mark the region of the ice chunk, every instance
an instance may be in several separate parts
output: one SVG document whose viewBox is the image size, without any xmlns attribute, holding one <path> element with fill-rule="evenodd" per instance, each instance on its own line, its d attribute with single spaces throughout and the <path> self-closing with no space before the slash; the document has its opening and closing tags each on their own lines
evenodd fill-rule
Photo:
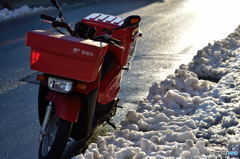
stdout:
<svg viewBox="0 0 240 159">
<path fill-rule="evenodd" d="M 126 120 L 131 123 L 136 123 L 140 120 L 144 118 L 142 115 L 138 113 L 134 110 L 130 110 L 130 112 L 129 110 L 126 116 Z"/>
<path fill-rule="evenodd" d="M 227 128 L 233 126 L 235 126 L 239 124 L 238 118 L 233 114 L 232 114 L 228 116 L 224 116 L 222 120 L 222 127 L 226 127 Z"/>
</svg>

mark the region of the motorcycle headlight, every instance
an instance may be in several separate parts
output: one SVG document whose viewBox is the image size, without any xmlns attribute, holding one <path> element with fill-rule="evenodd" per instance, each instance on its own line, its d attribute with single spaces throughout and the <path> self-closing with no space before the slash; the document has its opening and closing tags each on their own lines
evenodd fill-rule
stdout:
<svg viewBox="0 0 240 159">
<path fill-rule="evenodd" d="M 62 79 L 54 77 L 49 77 L 48 80 L 48 85 L 49 89 L 55 91 L 63 93 L 68 93 L 72 90 L 73 82 L 69 80 Z"/>
</svg>

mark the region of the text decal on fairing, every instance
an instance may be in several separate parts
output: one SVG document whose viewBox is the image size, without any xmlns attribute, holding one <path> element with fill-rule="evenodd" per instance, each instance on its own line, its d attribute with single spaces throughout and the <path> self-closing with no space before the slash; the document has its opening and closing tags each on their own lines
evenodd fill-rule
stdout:
<svg viewBox="0 0 240 159">
<path fill-rule="evenodd" d="M 88 51 L 79 49 L 80 48 L 73 48 L 72 52 L 75 54 L 79 54 L 87 56 L 93 56 L 93 52 Z"/>
</svg>

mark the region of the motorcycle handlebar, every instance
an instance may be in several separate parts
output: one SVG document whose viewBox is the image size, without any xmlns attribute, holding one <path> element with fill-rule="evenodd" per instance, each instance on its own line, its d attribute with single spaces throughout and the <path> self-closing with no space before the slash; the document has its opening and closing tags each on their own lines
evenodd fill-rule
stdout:
<svg viewBox="0 0 240 159">
<path fill-rule="evenodd" d="M 108 37 L 106 40 L 105 36 L 98 36 L 93 39 L 94 40 L 95 40 L 103 42 L 117 46 L 117 47 L 122 49 L 124 47 L 121 46 L 122 44 L 119 40 L 111 38 L 108 39 Z"/>
<path fill-rule="evenodd" d="M 123 44 L 118 40 L 114 39 L 110 38 L 112 39 L 107 40 L 107 43 L 114 45 L 119 48 L 122 49 L 124 48 L 121 46 Z"/>
<path fill-rule="evenodd" d="M 123 44 L 118 40 L 112 38 L 111 41 L 113 41 L 115 44 L 120 46 L 121 45 Z"/>
<path fill-rule="evenodd" d="M 64 28 L 73 36 L 74 35 L 74 31 L 71 29 L 70 25 L 64 22 L 54 21 L 52 23 L 53 28 L 54 27 L 60 27 Z"/>
<path fill-rule="evenodd" d="M 44 14 L 40 14 L 40 16 L 43 20 L 44 18 L 43 22 L 46 21 L 48 23 L 53 24 L 51 25 L 55 28 L 60 27 L 64 28 L 72 35 L 74 35 L 74 33 L 69 24 L 66 23 L 62 21 L 59 21 L 55 18 Z"/>
<path fill-rule="evenodd" d="M 40 14 L 40 17 L 43 19 L 51 21 L 55 21 L 57 19 L 55 18 L 44 14 Z"/>
<path fill-rule="evenodd" d="M 53 27 L 62 27 L 68 29 L 70 26 L 66 23 L 64 22 L 54 21 L 52 24 Z"/>
</svg>

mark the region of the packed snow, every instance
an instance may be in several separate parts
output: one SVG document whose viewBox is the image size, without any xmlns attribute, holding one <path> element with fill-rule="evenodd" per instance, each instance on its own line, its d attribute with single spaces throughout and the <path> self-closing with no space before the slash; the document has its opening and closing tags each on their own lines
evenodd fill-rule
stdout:
<svg viewBox="0 0 240 159">
<path fill-rule="evenodd" d="M 10 9 L 5 8 L 1 10 L 0 11 L 0 22 L 6 20 L 15 18 L 21 16 L 29 14 L 37 13 L 38 12 L 48 10 L 53 8 L 51 7 L 41 7 L 43 6 L 31 8 L 29 6 L 25 5 L 21 7 L 13 10 L 8 10 Z"/>
<path fill-rule="evenodd" d="M 88 148 L 85 153 L 74 157 L 74 159 L 156 159 L 172 158 L 193 159 L 215 158 L 227 156 L 235 153 L 234 148 L 239 147 L 239 132 L 240 126 L 239 122 L 240 114 L 240 36 L 240 26 L 235 31 L 223 40 L 215 42 L 198 51 L 192 62 L 187 65 L 181 65 L 175 72 L 159 83 L 154 83 L 151 87 L 147 99 L 141 100 L 137 110 L 130 110 L 127 114 L 125 120 L 121 122 L 121 127 L 113 133 L 109 133 L 103 137 L 99 136 L 96 143 L 92 143 Z"/>
</svg>

